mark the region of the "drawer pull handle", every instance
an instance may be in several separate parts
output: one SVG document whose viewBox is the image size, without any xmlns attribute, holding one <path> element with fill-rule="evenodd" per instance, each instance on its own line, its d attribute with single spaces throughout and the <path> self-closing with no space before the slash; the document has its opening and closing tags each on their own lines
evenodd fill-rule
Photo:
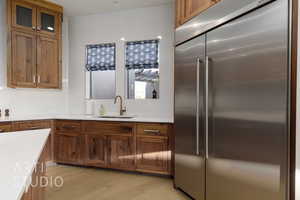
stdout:
<svg viewBox="0 0 300 200">
<path fill-rule="evenodd" d="M 30 127 L 31 130 L 42 129 L 41 127 Z"/>
<path fill-rule="evenodd" d="M 75 126 L 64 126 L 61 128 L 66 129 L 70 129 L 68 130 L 72 129 L 75 129 L 77 127 Z"/>
<path fill-rule="evenodd" d="M 156 134 L 160 134 L 160 130 L 144 130 L 145 133 Z"/>
</svg>

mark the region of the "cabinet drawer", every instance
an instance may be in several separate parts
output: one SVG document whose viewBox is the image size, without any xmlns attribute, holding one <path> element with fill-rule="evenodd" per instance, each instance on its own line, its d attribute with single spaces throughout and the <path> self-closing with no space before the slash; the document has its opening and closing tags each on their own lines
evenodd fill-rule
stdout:
<svg viewBox="0 0 300 200">
<path fill-rule="evenodd" d="M 50 121 L 24 121 L 20 122 L 14 122 L 13 124 L 13 128 L 15 131 L 32 130 L 40 129 L 51 128 L 51 124 Z"/>
<path fill-rule="evenodd" d="M 8 132 L 12 131 L 12 128 L 11 123 L 1 123 L 0 126 L 0 133 Z"/>
<path fill-rule="evenodd" d="M 150 123 L 147 123 L 143 124 L 138 124 L 137 127 L 137 133 L 138 135 L 149 136 L 168 136 L 169 125 L 167 124 Z"/>
<path fill-rule="evenodd" d="M 111 135 L 132 135 L 134 131 L 134 123 L 126 123 L 112 122 L 108 122 L 90 121 L 85 121 L 87 122 L 83 122 L 83 132 L 87 134 L 91 133 L 92 134 Z"/>
<path fill-rule="evenodd" d="M 81 123 L 80 121 L 64 120 L 57 120 L 56 123 L 56 131 L 61 132 L 65 132 L 80 133 L 81 131 Z"/>
</svg>

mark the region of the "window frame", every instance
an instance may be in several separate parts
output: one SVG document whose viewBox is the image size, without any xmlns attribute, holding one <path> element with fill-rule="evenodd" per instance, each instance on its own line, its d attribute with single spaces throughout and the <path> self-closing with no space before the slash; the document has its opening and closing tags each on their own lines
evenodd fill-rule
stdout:
<svg viewBox="0 0 300 200">
<path fill-rule="evenodd" d="M 160 38 L 157 38 L 153 39 L 149 39 L 133 40 L 123 41 L 124 53 L 124 57 L 125 81 L 125 85 L 124 83 L 125 88 L 124 92 L 126 97 L 124 98 L 127 100 L 152 100 L 156 101 L 160 99 L 161 97 L 161 69 L 160 71 L 161 63 L 160 57 L 161 55 L 161 43 L 162 39 Z M 158 72 L 159 78 L 158 83 L 159 87 L 158 94 L 158 98 L 155 99 L 151 98 L 139 99 L 133 98 L 129 98 L 130 94 L 129 96 L 129 70 L 137 70 L 135 69 L 127 69 L 126 64 L 126 60 L 127 50 L 126 46 L 128 42 L 137 42 L 144 41 L 148 41 L 150 40 L 158 40 L 158 52 L 157 50 L 158 56 L 157 54 L 158 62 Z M 155 68 L 150 68 L 153 69 Z"/>
<path fill-rule="evenodd" d="M 113 70 L 115 75 L 114 86 L 115 95 L 116 97 L 117 87 L 117 43 L 115 42 L 104 42 L 106 43 L 89 44 L 85 45 L 85 58 L 84 71 L 85 89 L 85 99 L 88 100 L 110 100 L 114 98 L 93 98 L 93 86 L 92 73 L 95 71 L 90 70 L 90 71 L 86 68 L 88 60 L 88 46 L 95 45 L 101 45 L 110 44 L 114 44 L 115 48 L 114 54 L 115 70 Z"/>
</svg>

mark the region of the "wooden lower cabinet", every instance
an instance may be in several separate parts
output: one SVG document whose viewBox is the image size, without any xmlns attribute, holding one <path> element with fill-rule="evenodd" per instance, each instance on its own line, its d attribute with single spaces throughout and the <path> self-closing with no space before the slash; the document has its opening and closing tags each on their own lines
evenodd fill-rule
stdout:
<svg viewBox="0 0 300 200">
<path fill-rule="evenodd" d="M 64 133 L 56 133 L 54 137 L 54 147 L 55 161 L 59 163 L 74 164 L 82 164 L 81 158 L 82 152 L 82 137 L 80 134 Z"/>
<path fill-rule="evenodd" d="M 39 162 L 37 166 L 36 165 L 36 169 L 34 172 L 32 176 L 32 185 L 31 194 L 32 200 L 44 200 L 45 198 L 45 187 L 46 187 L 42 181 L 45 179 L 41 178 L 46 176 L 46 172 L 45 163 L 43 162 Z"/>
<path fill-rule="evenodd" d="M 32 181 L 30 186 L 26 192 L 24 192 L 24 193 L 21 200 L 44 200 L 45 198 L 45 193 L 46 185 L 44 181 L 46 176 L 46 159 L 45 161 L 46 155 L 46 148 L 44 148 L 39 160 L 33 173 L 31 179 Z"/>
<path fill-rule="evenodd" d="M 32 189 L 30 186 L 29 188 L 23 195 L 21 200 L 32 200 Z"/>
<path fill-rule="evenodd" d="M 49 120 L 35 120 L 33 121 L 21 121 L 13 122 L 12 126 L 14 131 L 18 131 L 33 130 L 42 129 L 51 128 L 51 121 Z"/>
<path fill-rule="evenodd" d="M 109 136 L 108 141 L 109 154 L 108 157 L 108 164 L 110 168 L 122 169 L 133 170 L 135 169 L 135 153 L 133 145 L 133 137 L 131 136 Z"/>
<path fill-rule="evenodd" d="M 28 121 L 20 121 L 12 122 L 11 126 L 11 130 L 14 131 L 22 131 L 31 130 L 44 129 L 53 128 L 53 120 L 30 120 Z M 45 153 L 45 160 L 48 161 L 53 161 L 53 142 L 52 144 L 53 138 L 53 131 L 52 129 L 46 144 Z M 1 126 L 0 124 L 0 128 L 1 130 Z"/>
<path fill-rule="evenodd" d="M 70 164 L 74 165 L 107 168 L 158 174 L 171 175 L 171 150 L 170 139 L 171 125 L 167 124 L 153 123 L 134 123 L 86 121 L 77 121 L 57 120 L 54 137 L 54 146 L 55 162 L 63 164 Z"/>
<path fill-rule="evenodd" d="M 137 170 L 156 173 L 169 174 L 170 170 L 170 164 L 171 154 L 168 142 L 168 139 L 155 138 L 149 137 L 138 137 L 137 140 Z"/>
<path fill-rule="evenodd" d="M 12 126 L 10 122 L 6 123 L 0 123 L 0 133 L 11 132 L 12 130 Z"/>
<path fill-rule="evenodd" d="M 85 134 L 85 153 L 84 164 L 90 166 L 103 167 L 107 167 L 107 137 L 108 136 L 87 134 L 86 136 Z"/>
</svg>

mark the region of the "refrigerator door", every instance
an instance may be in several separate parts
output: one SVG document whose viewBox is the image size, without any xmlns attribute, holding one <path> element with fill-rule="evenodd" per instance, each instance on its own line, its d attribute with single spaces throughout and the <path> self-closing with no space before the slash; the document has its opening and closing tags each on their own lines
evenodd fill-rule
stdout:
<svg viewBox="0 0 300 200">
<path fill-rule="evenodd" d="M 184 191 L 197 200 L 204 200 L 205 188 L 205 152 L 204 113 L 204 78 L 205 56 L 205 37 L 202 36 L 177 47 L 175 51 L 175 133 L 175 183 L 176 187 Z"/>
<path fill-rule="evenodd" d="M 287 196 L 288 130 L 288 72 L 288 0 L 278 0 L 214 30 L 207 34 L 207 51 L 209 74 L 209 100 L 208 123 L 209 135 L 208 140 L 209 152 L 207 164 L 207 200 L 286 200 Z"/>
</svg>

